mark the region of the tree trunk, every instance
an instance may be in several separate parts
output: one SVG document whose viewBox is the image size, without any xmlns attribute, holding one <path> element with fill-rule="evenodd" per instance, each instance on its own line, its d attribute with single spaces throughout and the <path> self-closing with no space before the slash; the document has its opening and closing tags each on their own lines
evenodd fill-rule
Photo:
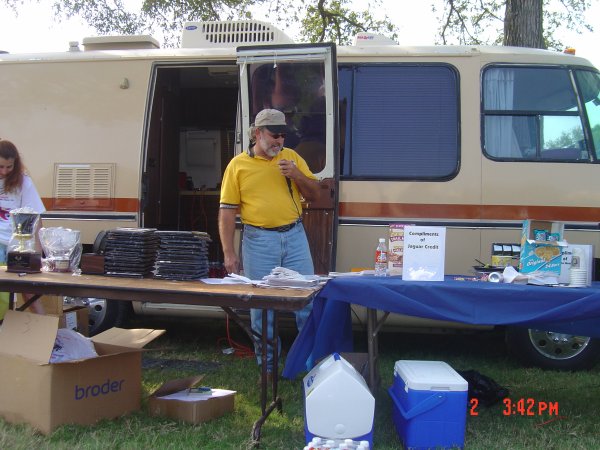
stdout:
<svg viewBox="0 0 600 450">
<path fill-rule="evenodd" d="M 537 48 L 546 48 L 543 36 L 543 0 L 507 0 L 506 5 L 504 25 L 504 40 L 503 45 L 508 46 L 513 46 Z"/>
</svg>

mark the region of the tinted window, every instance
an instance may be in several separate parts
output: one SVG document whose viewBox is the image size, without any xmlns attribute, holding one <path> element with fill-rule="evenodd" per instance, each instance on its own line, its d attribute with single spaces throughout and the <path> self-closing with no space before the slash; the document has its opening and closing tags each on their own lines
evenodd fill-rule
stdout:
<svg viewBox="0 0 600 450">
<path fill-rule="evenodd" d="M 339 80 L 342 173 L 344 177 L 375 179 L 442 179 L 451 177 L 457 172 L 459 155 L 458 112 L 458 75 L 451 67 L 444 65 L 358 65 L 340 67 Z"/>
<path fill-rule="evenodd" d="M 284 142 L 285 146 L 296 150 L 306 161 L 313 173 L 318 173 L 325 167 L 326 159 L 326 121 L 324 87 L 324 76 L 322 63 L 281 63 L 275 64 L 271 62 L 267 64 L 255 64 L 251 65 L 249 81 L 251 124 L 259 111 L 265 108 L 273 108 L 284 112 L 288 126 L 288 132 Z"/>
<path fill-rule="evenodd" d="M 595 153 L 595 159 L 600 160 L 600 74 L 596 72 L 580 70 L 577 70 L 576 75 L 579 88 L 582 94 L 584 104 L 591 132 L 591 139 Z"/>
<path fill-rule="evenodd" d="M 484 153 L 495 159 L 538 161 L 575 161 L 588 159 L 588 149 L 584 135 L 584 130 L 574 85 L 569 70 L 564 68 L 542 67 L 489 67 L 484 70 L 482 91 L 483 99 L 483 137 Z"/>
</svg>

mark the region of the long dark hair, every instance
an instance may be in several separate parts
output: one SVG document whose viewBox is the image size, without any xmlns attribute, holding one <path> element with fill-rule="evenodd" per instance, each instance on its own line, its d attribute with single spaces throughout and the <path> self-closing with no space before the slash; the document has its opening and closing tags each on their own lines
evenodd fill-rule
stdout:
<svg viewBox="0 0 600 450">
<path fill-rule="evenodd" d="M 4 192 L 16 192 L 22 185 L 25 168 L 23 164 L 19 153 L 15 145 L 11 141 L 0 139 L 0 157 L 9 160 L 14 160 L 14 169 L 8 174 L 4 180 Z"/>
</svg>

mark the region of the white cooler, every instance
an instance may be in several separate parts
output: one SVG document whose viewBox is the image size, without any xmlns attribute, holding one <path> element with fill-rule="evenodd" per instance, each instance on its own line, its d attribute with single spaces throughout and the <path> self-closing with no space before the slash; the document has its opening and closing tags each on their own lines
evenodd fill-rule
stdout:
<svg viewBox="0 0 600 450">
<path fill-rule="evenodd" d="M 375 400 L 362 376 L 356 371 L 352 365 L 338 354 L 335 353 L 323 360 L 308 373 L 303 379 L 303 387 L 305 407 L 305 428 L 306 442 L 310 441 L 315 437 L 330 439 L 352 439 L 356 441 L 364 440 L 368 441 L 372 449 L 372 436 L 374 417 Z"/>
</svg>

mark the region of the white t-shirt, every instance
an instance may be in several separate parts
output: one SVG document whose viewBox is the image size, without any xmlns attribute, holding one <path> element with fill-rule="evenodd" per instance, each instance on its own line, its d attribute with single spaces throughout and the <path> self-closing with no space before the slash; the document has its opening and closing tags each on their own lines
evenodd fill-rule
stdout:
<svg viewBox="0 0 600 450">
<path fill-rule="evenodd" d="M 29 207 L 39 213 L 45 212 L 45 208 L 41 199 L 30 177 L 24 174 L 22 187 L 20 191 L 8 193 L 4 192 L 4 180 L 0 178 L 0 244 L 8 245 L 12 234 L 11 224 L 9 214 L 11 210 L 23 207 Z"/>
</svg>

